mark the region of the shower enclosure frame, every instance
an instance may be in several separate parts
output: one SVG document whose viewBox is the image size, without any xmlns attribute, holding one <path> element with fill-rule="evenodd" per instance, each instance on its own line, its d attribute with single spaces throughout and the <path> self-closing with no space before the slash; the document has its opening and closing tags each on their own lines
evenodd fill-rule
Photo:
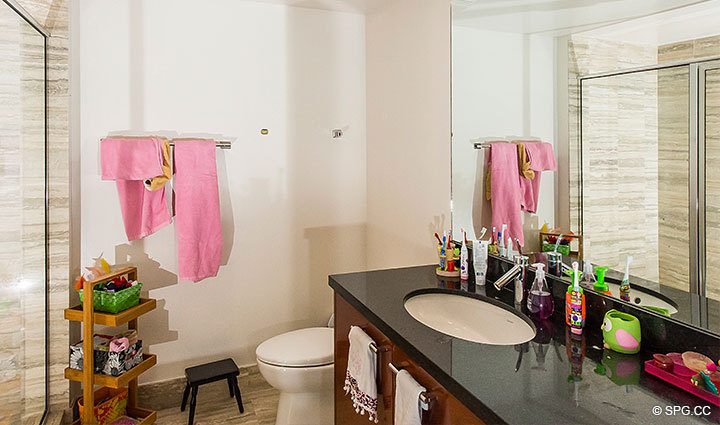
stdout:
<svg viewBox="0 0 720 425">
<path fill-rule="evenodd" d="M 579 185 L 578 196 L 580 233 L 584 235 L 584 224 L 583 215 L 584 211 L 583 150 L 583 83 L 590 80 L 666 69 L 688 67 L 688 96 L 689 100 L 688 123 L 688 149 L 689 185 L 688 189 L 689 201 L 688 209 L 689 227 L 689 291 L 693 296 L 693 308 L 691 314 L 691 324 L 707 329 L 709 324 L 707 307 L 703 301 L 707 294 L 706 243 L 706 219 L 705 202 L 706 198 L 705 177 L 705 156 L 706 136 L 705 131 L 706 71 L 720 69 L 720 56 L 706 57 L 683 60 L 578 76 L 579 97 L 578 122 L 579 147 L 578 151 L 579 171 Z"/>
<path fill-rule="evenodd" d="M 49 162 L 48 153 L 48 59 L 48 39 L 50 35 L 49 31 L 45 28 L 15 0 L 1 0 L 14 12 L 43 37 L 43 94 L 44 132 L 43 136 L 44 162 L 43 166 L 44 180 L 44 278 L 44 293 L 45 333 L 44 337 L 45 347 L 45 392 L 44 409 L 39 423 L 45 423 L 49 410 L 49 316 L 49 270 L 50 266 L 49 233 L 49 179 L 48 166 Z"/>
</svg>

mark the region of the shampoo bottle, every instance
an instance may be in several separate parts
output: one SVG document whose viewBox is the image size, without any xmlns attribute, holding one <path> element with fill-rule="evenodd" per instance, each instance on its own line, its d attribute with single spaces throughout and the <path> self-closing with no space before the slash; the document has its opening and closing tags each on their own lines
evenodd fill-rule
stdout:
<svg viewBox="0 0 720 425">
<path fill-rule="evenodd" d="M 535 315 L 544 320 L 550 317 L 554 311 L 554 303 L 553 296 L 547 285 L 544 268 L 546 264 L 538 263 L 533 265 L 536 269 L 535 274 L 535 278 L 528 296 L 527 303 L 527 307 L 530 313 Z"/>
<path fill-rule="evenodd" d="M 579 284 L 580 273 L 579 272 L 579 266 L 577 262 L 573 262 L 573 282 L 568 288 L 566 295 L 566 304 L 565 308 L 566 318 L 566 324 L 571 327 L 571 332 L 577 335 L 582 334 L 586 314 L 585 297 L 582 287 Z"/>
<path fill-rule="evenodd" d="M 480 287 L 486 285 L 486 275 L 488 264 L 487 265 L 488 253 L 488 241 L 476 240 L 473 243 L 473 263 L 475 274 L 475 281 L 476 287 Z"/>
</svg>

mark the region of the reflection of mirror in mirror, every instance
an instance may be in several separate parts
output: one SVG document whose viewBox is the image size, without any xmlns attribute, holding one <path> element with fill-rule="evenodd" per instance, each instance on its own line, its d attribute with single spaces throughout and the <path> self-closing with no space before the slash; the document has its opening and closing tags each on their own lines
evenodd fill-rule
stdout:
<svg viewBox="0 0 720 425">
<path fill-rule="evenodd" d="M 453 91 L 452 196 L 453 230 L 467 229 L 470 239 L 494 222 L 492 200 L 487 201 L 486 186 L 489 150 L 477 147 L 497 141 L 539 139 L 553 144 L 558 170 L 541 174 L 536 212 L 520 211 L 526 253 L 543 250 L 538 233 L 541 226 L 582 237 L 570 248 L 595 265 L 608 266 L 607 277 L 610 293 L 618 298 L 627 258 L 632 255 L 630 302 L 716 332 L 720 331 L 720 206 L 720 171 L 712 165 L 720 156 L 720 74 L 720 28 L 720 1 L 673 1 L 662 4 L 633 1 L 578 3 L 572 7 L 523 5 L 513 8 L 496 1 L 454 1 L 453 44 Z"/>
</svg>

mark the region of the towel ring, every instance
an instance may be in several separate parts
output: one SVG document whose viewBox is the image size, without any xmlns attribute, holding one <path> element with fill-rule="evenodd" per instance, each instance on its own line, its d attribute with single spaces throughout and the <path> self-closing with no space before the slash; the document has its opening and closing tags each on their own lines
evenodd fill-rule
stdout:
<svg viewBox="0 0 720 425">
<path fill-rule="evenodd" d="M 429 410 L 429 406 L 431 402 L 432 402 L 434 398 L 432 394 L 428 391 L 420 392 L 419 400 L 422 404 L 423 410 Z M 405 368 L 404 364 L 399 366 L 395 366 L 391 361 L 388 365 L 389 369 L 394 373 L 392 374 L 397 374 L 401 370 Z"/>
</svg>

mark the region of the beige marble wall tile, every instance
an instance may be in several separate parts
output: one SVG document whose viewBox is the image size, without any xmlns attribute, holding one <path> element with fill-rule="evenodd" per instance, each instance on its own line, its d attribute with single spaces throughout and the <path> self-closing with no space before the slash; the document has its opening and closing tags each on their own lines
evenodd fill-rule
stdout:
<svg viewBox="0 0 720 425">
<path fill-rule="evenodd" d="M 655 63 L 657 59 L 657 51 L 652 47 L 574 36 L 570 38 L 569 53 L 570 118 L 569 123 L 570 148 L 571 226 L 574 231 L 580 230 L 579 211 L 580 163 L 583 167 L 584 209 L 583 225 L 586 259 L 622 270 L 627 255 L 632 254 L 635 258 L 634 273 L 649 279 L 656 279 L 658 274 L 658 198 L 657 181 L 658 169 L 657 136 L 658 128 L 657 105 L 657 75 L 648 73 L 590 80 L 583 82 L 583 148 L 581 153 L 579 135 L 579 109 L 580 93 L 577 76 Z"/>
</svg>

